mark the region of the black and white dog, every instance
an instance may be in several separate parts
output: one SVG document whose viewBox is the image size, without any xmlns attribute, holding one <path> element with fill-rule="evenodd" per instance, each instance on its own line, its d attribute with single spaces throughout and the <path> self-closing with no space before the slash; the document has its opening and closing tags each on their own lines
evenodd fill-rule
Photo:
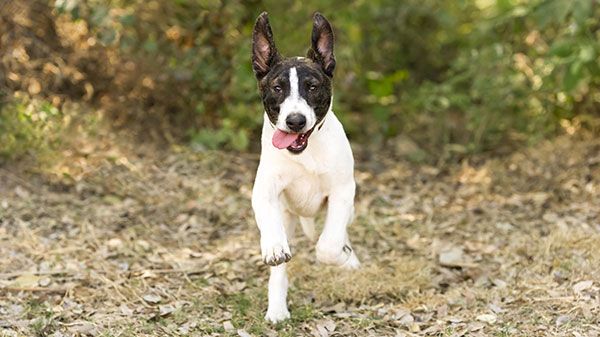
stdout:
<svg viewBox="0 0 600 337">
<path fill-rule="evenodd" d="M 268 308 L 265 319 L 272 322 L 278 322 L 290 317 L 286 302 L 288 282 L 286 272 L 286 263 L 292 258 L 288 242 L 293 236 L 295 225 L 299 221 L 305 234 L 314 241 L 315 237 L 314 219 L 320 209 L 326 205 L 327 213 L 324 228 L 316 244 L 316 256 L 318 261 L 351 269 L 357 268 L 360 264 L 351 246 L 347 232 L 347 225 L 353 220 L 355 185 L 353 170 L 353 154 L 342 125 L 332 111 L 332 78 L 336 62 L 333 54 L 334 36 L 330 23 L 320 13 L 315 13 L 311 46 L 306 57 L 283 58 L 277 51 L 266 11 L 257 18 L 253 33 L 253 48 L 252 63 L 265 109 L 261 143 L 262 149 L 252 196 L 252 204 L 261 237 L 260 243 L 263 261 L 272 267 L 268 288 Z"/>
</svg>

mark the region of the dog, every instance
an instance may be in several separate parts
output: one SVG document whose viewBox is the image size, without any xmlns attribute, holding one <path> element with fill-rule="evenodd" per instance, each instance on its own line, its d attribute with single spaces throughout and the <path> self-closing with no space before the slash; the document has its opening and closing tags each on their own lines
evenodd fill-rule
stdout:
<svg viewBox="0 0 600 337">
<path fill-rule="evenodd" d="M 262 130 L 260 160 L 252 192 L 252 206 L 260 233 L 260 246 L 264 263 L 271 266 L 268 287 L 268 307 L 265 319 L 275 324 L 290 317 L 286 302 L 288 283 L 286 267 L 292 256 L 289 245 L 295 230 L 295 225 L 299 222 L 305 235 L 314 242 L 316 238 L 315 227 L 315 218 L 319 210 L 326 207 L 327 211 L 324 227 L 316 244 L 316 257 L 319 262 L 354 269 L 359 267 L 360 263 L 351 245 L 346 229 L 353 218 L 355 189 L 353 153 L 342 125 L 332 110 L 332 82 L 335 66 L 333 29 L 327 19 L 318 12 L 314 14 L 311 43 L 306 57 L 285 58 L 280 55 L 276 48 L 267 13 L 263 12 L 257 19 L 253 30 L 252 51 L 252 65 L 264 107 L 264 120 Z"/>
</svg>

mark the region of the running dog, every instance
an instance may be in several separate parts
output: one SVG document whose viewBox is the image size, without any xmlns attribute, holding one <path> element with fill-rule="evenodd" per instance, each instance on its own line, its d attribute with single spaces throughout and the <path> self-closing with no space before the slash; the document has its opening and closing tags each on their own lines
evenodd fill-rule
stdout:
<svg viewBox="0 0 600 337">
<path fill-rule="evenodd" d="M 253 32 L 252 65 L 264 107 L 264 121 L 262 130 L 260 159 L 252 194 L 252 205 L 259 230 L 262 258 L 271 270 L 268 286 L 268 307 L 265 319 L 275 323 L 291 317 L 286 302 L 288 283 L 285 265 L 292 257 L 288 242 L 292 239 L 296 223 L 300 222 L 303 232 L 314 241 L 316 237 L 314 222 L 318 211 L 326 207 L 327 213 L 323 230 L 316 244 L 316 257 L 319 262 L 354 269 L 359 267 L 360 263 L 352 248 L 346 229 L 353 217 L 355 189 L 353 153 L 343 127 L 332 110 L 332 82 L 335 65 L 333 29 L 327 19 L 319 13 L 314 14 L 311 44 L 306 57 L 283 57 L 277 52 L 267 13 L 263 12 L 257 19 Z"/>
</svg>

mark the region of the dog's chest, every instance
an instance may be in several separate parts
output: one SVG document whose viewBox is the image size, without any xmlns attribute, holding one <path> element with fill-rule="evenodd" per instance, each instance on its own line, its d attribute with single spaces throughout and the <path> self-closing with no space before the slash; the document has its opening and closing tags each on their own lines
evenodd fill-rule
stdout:
<svg viewBox="0 0 600 337">
<path fill-rule="evenodd" d="M 291 211 L 301 216 L 310 217 L 314 217 L 321 207 L 326 199 L 328 191 L 323 179 L 319 175 L 303 172 L 303 174 L 297 176 L 284 188 L 283 197 L 285 203 Z"/>
</svg>

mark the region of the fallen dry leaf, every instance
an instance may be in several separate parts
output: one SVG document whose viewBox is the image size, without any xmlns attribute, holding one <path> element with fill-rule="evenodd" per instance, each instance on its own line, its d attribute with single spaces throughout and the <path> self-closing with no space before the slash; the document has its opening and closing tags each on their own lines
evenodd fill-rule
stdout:
<svg viewBox="0 0 600 337">
<path fill-rule="evenodd" d="M 400 318 L 399 322 L 400 324 L 408 327 L 412 324 L 414 323 L 414 317 L 409 313 L 407 313 Z"/>
<path fill-rule="evenodd" d="M 567 323 L 571 320 L 571 317 L 568 315 L 562 315 L 558 317 L 557 318 L 555 322 L 556 326 L 559 327 Z"/>
<path fill-rule="evenodd" d="M 159 308 L 159 315 L 162 316 L 166 316 L 174 312 L 175 310 L 175 308 L 173 306 L 169 305 L 160 305 Z"/>
<path fill-rule="evenodd" d="M 463 249 L 455 246 L 441 252 L 440 253 L 439 258 L 439 262 L 442 266 L 455 267 L 462 267 L 465 263 Z"/>
<path fill-rule="evenodd" d="M 40 287 L 46 287 L 51 284 L 52 280 L 48 277 L 44 277 L 40 279 L 38 283 Z"/>
<path fill-rule="evenodd" d="M 587 281 L 582 281 L 575 284 L 573 287 L 574 292 L 579 293 L 580 293 L 589 288 L 593 285 L 593 281 L 591 280 L 585 280 Z"/>
<path fill-rule="evenodd" d="M 227 321 L 223 322 L 223 328 L 226 330 L 224 331 L 230 332 L 235 330 L 235 328 L 231 322 L 232 321 Z"/>
<path fill-rule="evenodd" d="M 252 335 L 247 332 L 246 331 L 242 329 L 238 329 L 237 332 L 238 336 L 243 337 L 252 337 Z"/>
<path fill-rule="evenodd" d="M 334 321 L 333 323 L 333 320 L 328 319 L 326 320 L 322 320 L 318 322 L 317 321 L 316 328 L 317 332 L 320 337 L 328 337 L 334 330 L 335 332 L 336 325 Z"/>
<path fill-rule="evenodd" d="M 155 294 L 147 294 L 143 296 L 143 298 L 144 300 L 149 303 L 156 304 L 162 301 L 161 297 Z"/>
<path fill-rule="evenodd" d="M 121 304 L 119 308 L 121 315 L 126 316 L 132 316 L 134 312 L 135 311 L 131 309 L 125 304 Z"/>
<path fill-rule="evenodd" d="M 496 315 L 490 314 L 481 314 L 476 317 L 477 320 L 483 322 L 490 324 L 494 324 L 497 320 L 497 319 Z"/>
</svg>

